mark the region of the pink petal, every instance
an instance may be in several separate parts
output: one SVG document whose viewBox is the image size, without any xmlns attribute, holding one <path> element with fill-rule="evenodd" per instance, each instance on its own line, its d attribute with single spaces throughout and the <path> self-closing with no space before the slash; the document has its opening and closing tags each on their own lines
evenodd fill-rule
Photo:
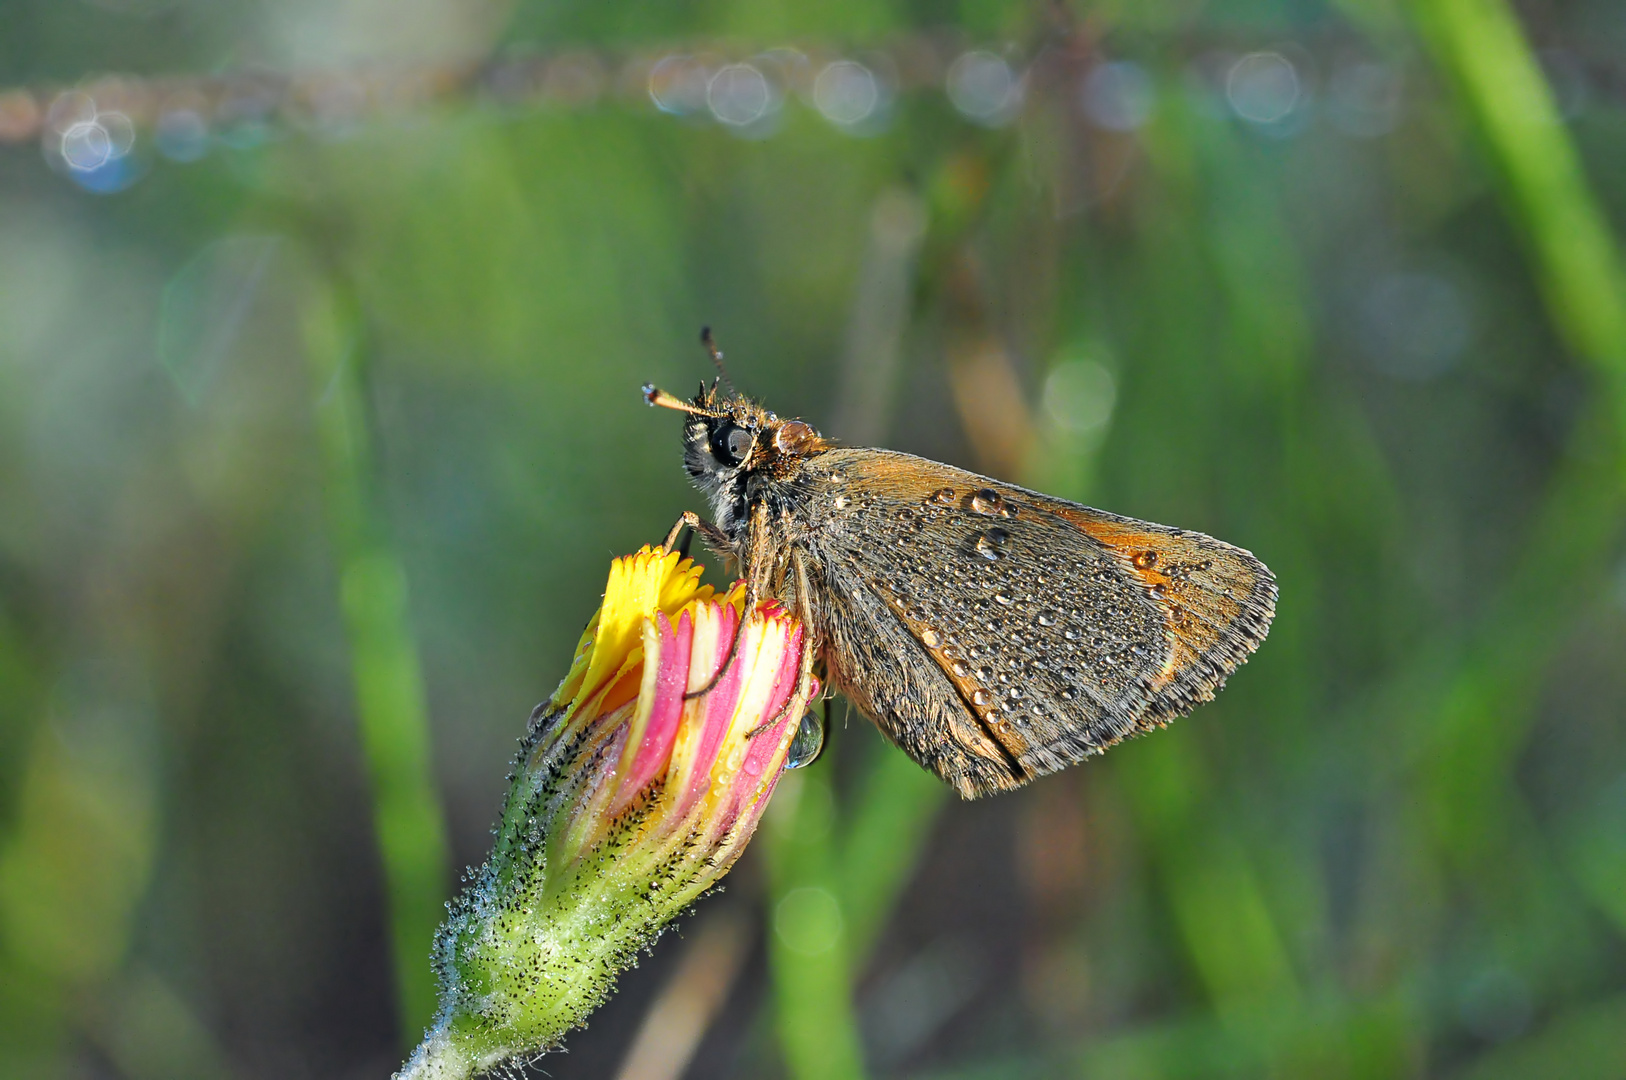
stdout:
<svg viewBox="0 0 1626 1080">
<path fill-rule="evenodd" d="M 698 700 L 699 709 L 700 737 L 690 761 L 688 789 L 676 810 L 676 817 L 683 817 L 710 787 L 712 770 L 738 706 L 745 673 L 750 665 L 748 657 L 753 644 L 748 638 L 742 641 L 726 671 L 706 696 Z M 732 605 L 723 605 L 717 628 L 716 665 L 721 665 L 733 642 L 739 620 Z M 710 671 L 694 673 L 700 687 L 716 671 L 714 666 Z M 738 630 L 741 635 L 749 635 L 752 629 L 748 626 Z"/>
<path fill-rule="evenodd" d="M 759 723 L 763 723 L 779 714 L 795 692 L 801 669 L 802 630 L 798 626 L 788 637 L 773 687 Z M 754 786 L 755 782 L 769 766 L 774 755 L 778 752 L 785 723 L 800 719 L 787 714 L 779 719 L 772 729 L 761 732 L 751 739 L 746 756 L 741 766 L 745 784 Z M 780 632 L 779 628 L 770 624 L 770 632 Z"/>
<path fill-rule="evenodd" d="M 648 783 L 666 767 L 674 744 L 683 707 L 693 640 L 693 624 L 689 613 L 684 611 L 675 632 L 665 612 L 657 612 L 656 621 L 660 642 L 655 688 L 649 718 L 637 751 L 622 783 L 612 813 L 620 813 Z"/>
</svg>

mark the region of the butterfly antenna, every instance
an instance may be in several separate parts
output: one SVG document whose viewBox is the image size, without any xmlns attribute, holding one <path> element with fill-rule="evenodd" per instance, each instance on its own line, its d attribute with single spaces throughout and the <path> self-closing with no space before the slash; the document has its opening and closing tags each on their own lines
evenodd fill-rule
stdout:
<svg viewBox="0 0 1626 1080">
<path fill-rule="evenodd" d="M 716 417 L 724 415 L 715 410 L 705 408 L 683 400 L 650 384 L 645 384 L 642 388 L 642 393 L 647 403 L 651 406 L 663 407 L 701 416 Z"/>
<path fill-rule="evenodd" d="M 738 392 L 728 374 L 724 365 L 724 355 L 716 344 L 710 326 L 703 326 L 700 335 L 700 340 L 718 371 L 719 376 L 731 395 L 738 396 Z"/>
</svg>

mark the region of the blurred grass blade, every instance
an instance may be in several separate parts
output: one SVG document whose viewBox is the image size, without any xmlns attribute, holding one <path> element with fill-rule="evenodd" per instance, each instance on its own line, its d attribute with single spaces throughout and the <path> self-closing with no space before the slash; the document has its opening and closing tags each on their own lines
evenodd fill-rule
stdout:
<svg viewBox="0 0 1626 1080">
<path fill-rule="evenodd" d="M 951 789 L 889 744 L 877 749 L 845 828 L 840 853 L 842 905 L 847 919 L 847 934 L 854 977 L 861 974 L 863 963 L 876 943 L 888 917 L 922 857 L 929 832 Z"/>
<path fill-rule="evenodd" d="M 405 574 L 389 542 L 379 503 L 355 317 L 341 298 L 328 291 L 310 302 L 304 321 L 306 347 L 318 401 L 316 412 L 325 468 L 326 494 L 348 640 L 363 752 L 370 772 L 376 828 L 388 895 L 388 914 L 403 1044 L 414 1046 L 435 1012 L 435 987 L 429 956 L 433 936 L 442 916 L 448 881 L 449 856 L 445 825 L 432 774 L 427 713 L 416 648 L 409 622 Z"/>
<path fill-rule="evenodd" d="M 1415 0 L 1410 7 L 1438 62 L 1455 82 L 1463 103 L 1504 179 L 1511 212 L 1522 222 L 1533 251 L 1537 279 L 1556 324 L 1570 348 L 1602 369 L 1609 381 L 1619 420 L 1626 422 L 1626 281 L 1607 219 L 1588 186 L 1581 160 L 1557 107 L 1554 97 L 1509 5 L 1503 0 Z"/>
<path fill-rule="evenodd" d="M 710 906 L 697 931 L 690 932 L 690 939 L 676 971 L 650 1007 L 616 1076 L 617 1080 L 681 1080 L 717 1014 L 724 1008 L 749 954 L 748 929 L 754 923 L 734 906 Z"/>
<path fill-rule="evenodd" d="M 1511 8 L 1502 0 L 1418 0 L 1411 9 L 1440 65 L 1449 73 L 1503 180 L 1509 212 L 1522 224 L 1545 302 L 1565 343 L 1603 377 L 1615 431 L 1598 436 L 1596 422 L 1576 426 L 1581 460 L 1571 459 L 1552 486 L 1551 505 L 1539 518 L 1520 570 L 1510 581 L 1505 603 L 1493 607 L 1478 666 L 1466 665 L 1440 706 L 1440 719 L 1428 729 L 1453 750 L 1436 754 L 1430 799 L 1433 825 L 1458 859 L 1468 857 L 1533 890 L 1546 863 L 1547 847 L 1534 837 L 1518 849 L 1508 837 L 1531 832 L 1523 806 L 1488 795 L 1513 788 L 1510 779 L 1530 728 L 1539 681 L 1569 619 L 1592 599 L 1592 586 L 1613 553 L 1626 442 L 1626 277 L 1606 216 L 1587 183 L 1581 160 L 1549 87 Z M 1613 456 L 1612 475 L 1600 476 L 1586 452 L 1607 447 Z M 1551 566 L 1571 567 L 1569 588 L 1553 581 Z M 1520 849 L 1527 865 L 1513 869 L 1508 854 Z"/>
<path fill-rule="evenodd" d="M 851 932 L 843 903 L 835 837 L 835 807 L 830 776 L 832 762 L 786 775 L 781 781 L 766 819 L 770 880 L 768 922 L 769 961 L 776 998 L 776 1027 L 790 1075 L 798 1080 L 856 1080 L 864 1075 L 859 1038 L 851 1001 Z"/>
</svg>

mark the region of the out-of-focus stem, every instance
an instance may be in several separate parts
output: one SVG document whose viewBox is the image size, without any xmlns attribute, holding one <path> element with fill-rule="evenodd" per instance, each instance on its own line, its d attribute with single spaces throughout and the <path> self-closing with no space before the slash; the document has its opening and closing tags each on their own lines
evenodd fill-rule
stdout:
<svg viewBox="0 0 1626 1080">
<path fill-rule="evenodd" d="M 859 977 L 889 915 L 920 862 L 928 836 L 939 811 L 951 793 L 946 784 L 889 745 L 880 747 L 858 792 L 843 835 L 839 863 L 842 868 L 842 896 L 853 976 Z"/>
<path fill-rule="evenodd" d="M 784 778 L 769 816 L 769 867 L 771 880 L 768 941 L 771 973 L 776 993 L 776 1025 L 790 1074 L 798 1080 L 856 1080 L 864 1075 L 860 1042 L 851 1002 L 851 940 L 843 905 L 835 842 L 835 814 L 829 767 L 808 769 Z M 827 923 L 820 949 L 796 948 L 795 927 L 784 924 L 797 917 L 798 900 L 813 900 L 807 907 Z"/>
<path fill-rule="evenodd" d="M 362 748 L 370 774 L 375 824 L 386 883 L 390 933 L 403 1042 L 413 1046 L 435 1012 L 436 993 L 429 958 L 446 893 L 449 859 L 445 825 L 430 766 L 430 738 L 418 656 L 409 621 L 405 573 L 390 544 L 378 498 L 356 320 L 343 298 L 328 290 L 312 300 L 306 309 L 303 330 L 316 400 L 316 417 L 324 463 L 325 493 L 348 641 Z"/>
<path fill-rule="evenodd" d="M 1529 825 L 1506 796 L 1521 748 L 1526 745 L 1542 674 L 1610 558 L 1626 473 L 1626 268 L 1549 87 L 1510 6 L 1503 0 L 1412 0 L 1410 10 L 1439 63 L 1451 79 L 1503 182 L 1507 211 L 1522 227 L 1535 278 L 1558 331 L 1575 354 L 1597 372 L 1606 396 L 1575 425 L 1574 451 L 1554 476 L 1545 507 L 1534 516 L 1527 553 L 1487 612 L 1473 648 L 1436 691 L 1433 722 L 1410 725 L 1430 738 L 1432 777 L 1426 794 L 1430 825 L 1453 857 L 1472 866 L 1491 867 L 1515 884 L 1535 879 L 1509 862 L 1509 852 L 1540 852 L 1541 844 L 1513 845 L 1509 838 Z M 1412 683 L 1398 683 L 1407 704 L 1423 699 Z M 1553 566 L 1566 566 L 1565 581 L 1554 581 Z M 1603 447 L 1612 455 L 1596 464 L 1591 458 Z M 1612 915 L 1619 909 L 1607 899 L 1599 906 Z"/>
<path fill-rule="evenodd" d="M 1522 223 L 1532 253 L 1538 282 L 1554 321 L 1570 348 L 1598 368 L 1608 382 L 1618 422 L 1626 428 L 1626 277 L 1606 218 L 1588 186 L 1582 163 L 1537 61 L 1506 0 L 1413 0 L 1409 7 L 1437 61 L 1456 84 L 1461 99 L 1502 176 L 1511 214 Z"/>
<path fill-rule="evenodd" d="M 617 1080 L 681 1080 L 710 1023 L 721 1010 L 747 958 L 747 917 L 731 907 L 712 908 L 691 940 L 677 969 L 650 1009 L 618 1073 Z"/>
<path fill-rule="evenodd" d="M 769 942 L 776 1001 L 776 1023 L 791 1074 L 799 1080 L 834 1080 L 864 1075 L 851 989 L 898 898 L 919 863 L 925 838 L 950 790 L 939 780 L 890 746 L 880 748 L 859 787 L 851 811 L 838 822 L 826 763 L 786 778 L 771 816 Z M 776 927 L 786 896 L 799 889 L 822 889 L 839 911 L 840 931 L 831 949 L 811 956 L 791 948 Z"/>
</svg>

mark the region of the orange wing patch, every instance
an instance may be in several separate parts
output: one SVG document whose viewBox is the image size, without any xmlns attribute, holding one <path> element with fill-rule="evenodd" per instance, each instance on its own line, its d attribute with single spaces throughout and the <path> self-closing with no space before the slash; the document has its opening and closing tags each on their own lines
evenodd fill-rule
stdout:
<svg viewBox="0 0 1626 1080">
<path fill-rule="evenodd" d="M 1196 700 L 1210 700 L 1220 681 L 1193 670 L 1206 662 L 1223 668 L 1219 679 L 1256 646 L 1263 633 L 1254 634 L 1249 606 L 1267 572 L 1250 554 L 1200 534 L 1148 530 L 1138 523 L 1093 517 L 1060 507 L 1058 512 L 1117 555 L 1126 569 L 1150 594 L 1163 611 L 1171 650 L 1163 669 L 1150 688 L 1155 692 L 1166 688 L 1187 672 L 1197 676 L 1191 689 Z"/>
</svg>

